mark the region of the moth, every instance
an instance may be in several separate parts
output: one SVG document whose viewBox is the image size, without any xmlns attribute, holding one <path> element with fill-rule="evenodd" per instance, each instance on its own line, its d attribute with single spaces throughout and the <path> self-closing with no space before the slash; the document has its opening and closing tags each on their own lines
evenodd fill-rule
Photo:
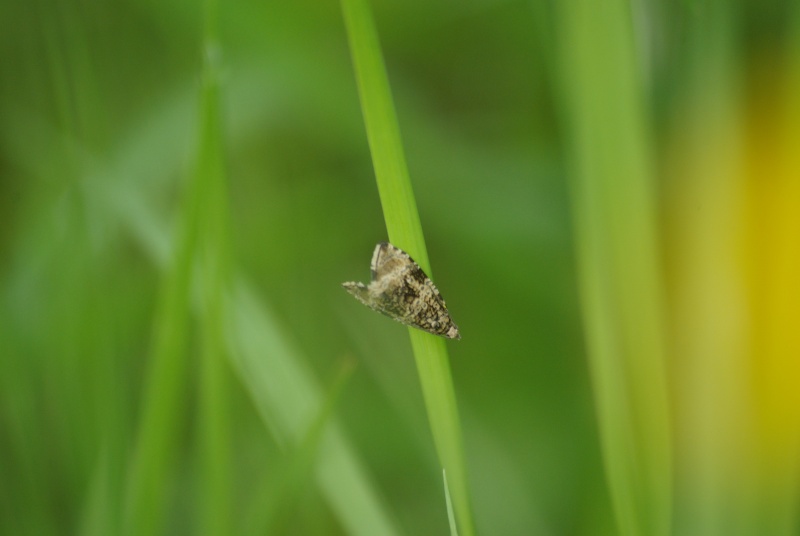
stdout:
<svg viewBox="0 0 800 536">
<path fill-rule="evenodd" d="M 371 280 L 368 286 L 358 282 L 346 282 L 341 285 L 357 299 L 367 306 L 403 324 L 420 329 L 429 333 L 451 339 L 461 339 L 458 328 L 452 320 L 447 309 L 446 305 L 437 288 L 415 261 L 406 252 L 387 242 L 380 242 L 375 248 L 371 263 Z"/>
</svg>

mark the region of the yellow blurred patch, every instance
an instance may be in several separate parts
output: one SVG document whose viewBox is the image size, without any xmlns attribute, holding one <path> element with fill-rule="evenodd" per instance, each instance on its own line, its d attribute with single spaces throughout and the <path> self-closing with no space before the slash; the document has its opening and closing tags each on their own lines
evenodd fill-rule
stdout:
<svg viewBox="0 0 800 536">
<path fill-rule="evenodd" d="M 752 377 L 759 452 L 763 469 L 782 480 L 787 470 L 796 466 L 800 441 L 800 98 L 800 85 L 774 62 L 760 61 L 758 70 L 753 74 L 746 119 L 744 173 L 746 181 L 746 263 L 751 325 L 751 346 L 749 354 Z"/>
</svg>

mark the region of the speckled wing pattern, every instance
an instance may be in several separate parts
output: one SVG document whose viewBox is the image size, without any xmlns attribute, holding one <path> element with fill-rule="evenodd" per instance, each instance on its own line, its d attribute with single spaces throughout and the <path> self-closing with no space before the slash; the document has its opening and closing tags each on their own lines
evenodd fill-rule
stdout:
<svg viewBox="0 0 800 536">
<path fill-rule="evenodd" d="M 460 333 L 450 316 L 445 303 L 437 288 L 418 265 L 407 253 L 387 242 L 382 242 L 377 245 L 374 251 L 371 264 L 371 281 L 369 285 L 358 282 L 348 282 L 341 284 L 346 290 L 367 306 L 403 324 L 450 339 L 460 339 Z"/>
</svg>

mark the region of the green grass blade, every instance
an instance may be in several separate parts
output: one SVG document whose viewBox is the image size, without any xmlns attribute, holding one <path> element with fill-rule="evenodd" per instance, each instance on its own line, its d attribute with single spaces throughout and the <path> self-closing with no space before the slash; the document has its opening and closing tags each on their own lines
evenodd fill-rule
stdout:
<svg viewBox="0 0 800 536">
<path fill-rule="evenodd" d="M 377 34 L 366 0 L 341 0 L 356 76 L 367 135 L 390 242 L 409 253 L 427 274 L 431 276 L 430 266 L 421 225 L 406 164 L 396 116 L 388 80 L 382 58 Z"/>
<path fill-rule="evenodd" d="M 458 536 L 457 527 L 452 505 L 449 488 L 447 482 L 446 472 L 444 468 L 442 473 L 445 493 L 445 497 L 449 524 L 451 536 Z"/>
<path fill-rule="evenodd" d="M 252 398 L 263 419 L 280 443 L 298 444 L 302 442 L 322 404 L 322 390 L 306 369 L 306 363 L 267 308 L 257 300 L 255 294 L 246 283 L 239 281 L 231 298 L 229 324 L 230 355 L 234 369 Z M 347 533 L 356 536 L 392 536 L 399 533 L 364 471 L 362 464 L 339 428 L 332 422 L 321 440 L 318 451 L 326 453 L 316 465 L 316 480 L 328 503 Z"/>
<path fill-rule="evenodd" d="M 227 392 L 229 379 L 224 326 L 227 314 L 225 308 L 229 282 L 229 261 L 230 255 L 227 183 L 224 167 L 219 105 L 218 60 L 216 45 L 211 30 L 207 30 L 200 118 L 200 143 L 195 180 L 203 192 L 204 217 L 199 223 L 201 231 L 199 238 L 202 305 L 200 316 L 200 330 L 202 334 L 202 355 L 199 391 L 200 462 L 202 479 L 200 503 L 199 532 L 212 536 L 226 536 L 232 533 L 231 463 L 229 439 L 231 434 L 227 424 L 230 420 Z M 206 17 L 213 18 L 215 13 L 211 12 Z"/>
<path fill-rule="evenodd" d="M 390 241 L 410 254 L 431 277 L 430 265 L 412 187 L 406 165 L 396 116 L 376 30 L 366 0 L 342 0 L 342 6 L 376 178 L 388 234 Z M 474 533 L 463 451 L 461 430 L 447 352 L 444 340 L 409 327 L 411 340 L 432 432 L 440 462 L 450 477 L 452 495 L 456 514 L 462 534 L 470 536 Z"/>
<path fill-rule="evenodd" d="M 355 367 L 355 362 L 350 360 L 342 363 L 321 405 L 300 442 L 287 453 L 286 459 L 276 475 L 270 474 L 262 484 L 260 491 L 254 494 L 254 499 L 249 509 L 248 520 L 244 527 L 249 535 L 256 536 L 286 533 L 286 523 L 306 483 L 313 474 L 323 435 L 339 402 L 340 396 Z"/>
<path fill-rule="evenodd" d="M 450 477 L 450 489 L 461 533 L 467 536 L 474 534 L 470 506 L 459 416 L 449 363 L 445 340 L 409 327 L 412 346 L 419 375 L 424 399 L 438 456 L 443 468 Z"/>
<path fill-rule="evenodd" d="M 225 305 L 227 355 L 234 370 L 262 416 L 264 422 L 279 442 L 300 441 L 322 399 L 321 390 L 310 370 L 307 359 L 290 343 L 290 338 L 257 295 L 239 276 L 233 275 L 232 290 Z M 192 110 L 184 105 L 189 97 L 184 95 L 145 120 L 109 164 L 87 179 L 88 187 L 105 201 L 99 204 L 108 211 L 109 220 L 119 222 L 161 270 L 169 270 L 169 252 L 173 250 L 165 222 L 158 215 L 148 191 L 141 186 L 142 170 L 138 163 L 146 160 L 143 155 L 157 154 L 158 168 L 168 175 L 175 172 L 178 160 L 170 156 L 183 150 L 182 141 L 186 133 L 174 126 L 189 123 Z M 327 454 L 317 465 L 316 480 L 330 507 L 348 534 L 359 536 L 393 536 L 400 533 L 353 447 L 339 428 L 331 424 L 329 432 L 324 435 L 320 449 Z M 107 176 L 119 177 L 113 189 L 108 188 Z"/>
<path fill-rule="evenodd" d="M 190 294 L 195 260 L 201 254 L 203 306 L 202 310 L 203 344 L 200 381 L 201 464 L 203 477 L 201 518 L 200 525 L 210 534 L 230 534 L 230 470 L 225 427 L 224 299 L 227 274 L 227 209 L 224 172 L 222 167 L 216 70 L 211 57 L 205 62 L 200 113 L 200 136 L 196 171 L 188 186 L 187 203 L 181 214 L 181 230 L 175 250 L 176 258 L 164 284 L 161 308 L 157 322 L 152 367 L 146 382 L 143 412 L 129 478 L 125 528 L 126 534 L 136 535 L 156 533 L 162 521 L 165 492 L 170 475 L 169 466 L 175 455 L 187 384 L 191 371 L 186 354 Z"/>
<path fill-rule="evenodd" d="M 558 3 L 560 49 L 566 114 L 571 140 L 573 215 L 577 237 L 578 267 L 589 358 L 608 482 L 621 534 L 628 536 L 665 536 L 670 533 L 671 501 L 670 437 L 665 366 L 665 340 L 662 316 L 663 304 L 657 254 L 656 209 L 648 125 L 639 76 L 629 3 L 619 0 L 601 3 L 584 0 Z"/>
<path fill-rule="evenodd" d="M 187 379 L 191 376 L 186 355 L 188 319 L 192 269 L 196 251 L 200 203 L 199 188 L 190 186 L 187 204 L 181 213 L 180 228 L 174 250 L 174 258 L 163 283 L 156 322 L 150 368 L 145 383 L 143 406 L 132 463 L 129 471 L 124 533 L 133 536 L 156 533 L 162 519 L 170 465 L 176 454 L 181 418 L 186 410 L 184 403 L 187 389 Z"/>
</svg>

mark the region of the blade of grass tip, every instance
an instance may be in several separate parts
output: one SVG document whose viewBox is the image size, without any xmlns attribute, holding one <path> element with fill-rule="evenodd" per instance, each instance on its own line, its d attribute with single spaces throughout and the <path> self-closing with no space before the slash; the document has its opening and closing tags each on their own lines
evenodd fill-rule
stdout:
<svg viewBox="0 0 800 536">
<path fill-rule="evenodd" d="M 196 173 L 196 180 L 203 193 L 204 218 L 199 223 L 202 231 L 199 236 L 202 306 L 199 311 L 202 339 L 201 373 L 199 377 L 199 410 L 201 485 L 199 532 L 212 536 L 225 536 L 232 534 L 231 465 L 229 441 L 227 391 L 229 378 L 224 327 L 226 296 L 228 290 L 230 257 L 228 200 L 224 167 L 219 104 L 219 54 L 213 28 L 215 21 L 214 3 L 208 0 L 208 6 L 202 94 L 200 113 L 200 139 Z"/>
<path fill-rule="evenodd" d="M 664 536 L 670 533 L 671 505 L 671 480 L 670 439 L 663 325 L 663 299 L 660 285 L 653 176 L 641 79 L 637 71 L 630 6 L 623 0 L 614 0 L 600 4 L 587 0 L 557 4 L 564 99 L 573 152 L 572 191 L 579 275 L 590 368 L 592 377 L 605 465 L 617 521 L 622 535 Z"/>
<path fill-rule="evenodd" d="M 446 505 L 448 520 L 450 528 L 451 536 L 458 536 L 457 528 L 451 501 L 449 489 L 447 482 L 446 472 L 443 468 L 442 473 L 445 493 Z"/>
<path fill-rule="evenodd" d="M 332 383 L 316 414 L 300 442 L 287 453 L 286 460 L 282 463 L 277 475 L 269 475 L 264 481 L 260 491 L 254 494 L 255 498 L 249 508 L 248 521 L 244 528 L 247 534 L 254 536 L 269 534 L 284 534 L 288 517 L 297 501 L 305 485 L 313 474 L 321 442 L 322 435 L 338 404 L 340 396 L 356 364 L 351 358 L 342 362 Z"/>
<path fill-rule="evenodd" d="M 363 0 L 341 0 L 342 9 L 351 51 L 366 129 L 387 230 L 390 241 L 410 254 L 430 277 L 431 271 L 421 225 L 405 160 L 395 111 L 377 34 L 367 2 Z M 441 464 L 451 477 L 453 501 L 461 530 L 465 536 L 474 534 L 459 418 L 446 347 L 443 339 L 409 328 L 411 340 L 433 437 Z"/>
</svg>

